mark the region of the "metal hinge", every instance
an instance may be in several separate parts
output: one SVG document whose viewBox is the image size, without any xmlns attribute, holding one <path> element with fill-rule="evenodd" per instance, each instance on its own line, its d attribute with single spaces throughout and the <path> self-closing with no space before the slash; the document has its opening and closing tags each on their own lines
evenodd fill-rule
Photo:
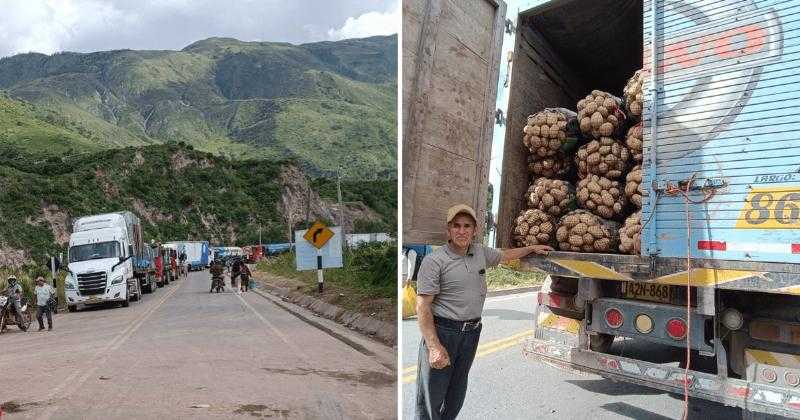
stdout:
<svg viewBox="0 0 800 420">
<path fill-rule="evenodd" d="M 516 28 L 514 24 L 511 20 L 507 18 L 505 21 L 505 32 L 510 35 L 514 33 Z"/>
<path fill-rule="evenodd" d="M 502 126 L 506 124 L 506 119 L 503 110 L 502 110 L 498 108 L 495 112 L 495 124 Z"/>
</svg>

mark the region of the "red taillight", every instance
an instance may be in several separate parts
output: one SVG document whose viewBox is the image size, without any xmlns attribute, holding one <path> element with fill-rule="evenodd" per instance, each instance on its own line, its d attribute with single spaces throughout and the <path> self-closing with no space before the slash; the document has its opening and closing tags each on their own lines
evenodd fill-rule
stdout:
<svg viewBox="0 0 800 420">
<path fill-rule="evenodd" d="M 787 384 L 793 387 L 797 387 L 800 383 L 800 376 L 792 372 L 787 371 L 784 375 L 784 379 Z"/>
<path fill-rule="evenodd" d="M 623 324 L 624 320 L 623 314 L 618 309 L 612 308 L 605 311 L 605 319 L 608 326 L 612 328 L 619 328 Z"/>
<path fill-rule="evenodd" d="M 777 377 L 777 376 L 776 372 L 772 369 L 768 368 L 764 368 L 761 373 L 761 376 L 764 381 L 771 383 L 776 381 Z"/>
<path fill-rule="evenodd" d="M 668 335 L 672 338 L 676 340 L 681 340 L 685 339 L 687 332 L 687 326 L 685 322 L 681 319 L 677 318 L 673 318 L 668 321 L 666 325 L 666 330 Z"/>
</svg>

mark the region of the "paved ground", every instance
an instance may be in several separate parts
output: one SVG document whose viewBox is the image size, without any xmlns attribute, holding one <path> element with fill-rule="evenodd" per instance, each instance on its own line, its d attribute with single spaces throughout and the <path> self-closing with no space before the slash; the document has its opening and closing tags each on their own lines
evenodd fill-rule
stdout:
<svg viewBox="0 0 800 420">
<path fill-rule="evenodd" d="M 199 272 L 146 296 L 144 300 L 127 308 L 104 308 L 57 315 L 53 332 L 11 332 L 0 335 L 0 367 L 3 385 L 0 390 L 0 403 L 5 403 L 7 419 L 249 418 L 256 417 L 350 419 L 383 419 L 396 417 L 396 377 L 394 372 L 379 362 L 280 308 L 267 299 L 253 292 L 240 295 L 235 293 L 209 294 L 208 272 Z M 9 413 L 9 400 L 18 405 L 17 411 Z M 14 385 L 8 387 L 8 378 L 14 378 Z"/>
<path fill-rule="evenodd" d="M 521 353 L 520 340 L 531 334 L 536 300 L 534 292 L 487 299 L 483 315 L 484 325 L 478 355 L 471 371 L 469 391 L 458 420 L 479 419 L 528 419 L 537 418 L 570 419 L 586 418 L 597 419 L 642 419 L 661 420 L 681 418 L 683 410 L 683 396 L 672 395 L 661 391 L 625 383 L 615 383 L 595 375 L 579 375 L 525 360 Z M 415 370 L 420 334 L 415 320 L 403 321 L 403 419 L 412 419 L 415 397 Z M 692 401 L 689 418 L 707 420 L 740 418 L 739 410 L 704 401 Z"/>
</svg>

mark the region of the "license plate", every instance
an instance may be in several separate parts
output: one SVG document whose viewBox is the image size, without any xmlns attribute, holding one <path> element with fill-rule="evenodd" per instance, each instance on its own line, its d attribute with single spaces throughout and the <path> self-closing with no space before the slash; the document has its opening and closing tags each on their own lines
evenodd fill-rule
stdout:
<svg viewBox="0 0 800 420">
<path fill-rule="evenodd" d="M 650 283 L 640 283 L 628 282 L 622 284 L 622 288 L 623 296 L 627 298 L 653 301 L 663 303 L 671 303 L 672 299 L 672 289 L 669 285 L 665 285 Z"/>
</svg>

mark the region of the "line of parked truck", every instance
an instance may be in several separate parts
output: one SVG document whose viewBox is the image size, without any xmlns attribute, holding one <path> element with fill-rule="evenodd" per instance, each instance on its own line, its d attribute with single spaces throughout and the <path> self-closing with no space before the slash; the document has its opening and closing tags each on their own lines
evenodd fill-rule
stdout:
<svg viewBox="0 0 800 420">
<path fill-rule="evenodd" d="M 132 301 L 139 301 L 144 293 L 151 293 L 179 278 L 179 257 L 184 253 L 186 258 L 184 263 L 189 271 L 204 270 L 217 258 L 239 257 L 250 263 L 258 262 L 266 255 L 272 255 L 290 250 L 290 244 L 274 244 L 243 247 L 211 247 L 208 241 L 176 241 L 161 243 L 144 243 L 140 219 L 128 210 L 119 212 L 81 217 L 74 220 L 72 233 L 69 242 L 67 273 L 64 285 L 68 310 L 73 313 L 81 306 L 113 302 L 127 308 Z"/>
</svg>

